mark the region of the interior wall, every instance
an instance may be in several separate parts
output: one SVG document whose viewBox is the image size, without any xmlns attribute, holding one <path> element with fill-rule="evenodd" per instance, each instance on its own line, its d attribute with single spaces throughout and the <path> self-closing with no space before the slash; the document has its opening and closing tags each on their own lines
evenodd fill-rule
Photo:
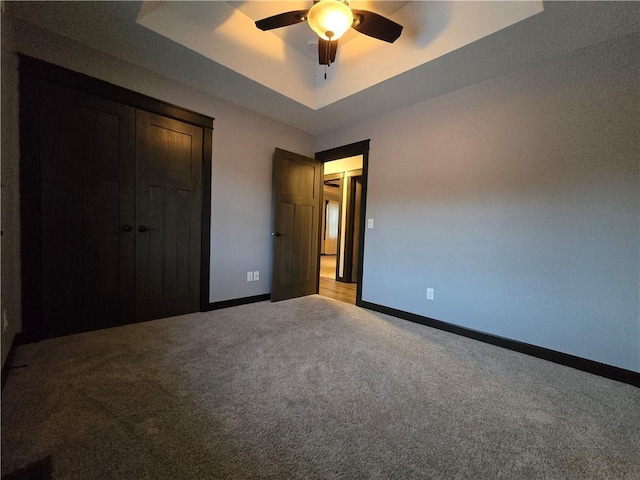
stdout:
<svg viewBox="0 0 640 480">
<path fill-rule="evenodd" d="M 366 230 L 364 262 L 363 300 L 635 371 L 640 371 L 640 198 L 639 77 L 638 36 L 629 36 L 583 49 L 536 66 L 475 85 L 320 137 L 316 150 L 323 150 L 371 138 L 366 217 L 375 219 L 375 228 Z M 426 288 L 435 288 L 435 300 L 426 300 Z"/>
<path fill-rule="evenodd" d="M 8 19 L 3 10 L 1 14 L 1 57 L 0 61 L 1 71 L 1 97 L 0 101 L 2 145 L 0 149 L 1 157 L 1 201 L 0 212 L 2 235 L 0 239 L 1 258 L 0 263 L 0 327 L 2 340 L 1 347 L 2 364 L 3 366 L 16 333 L 21 330 L 21 303 L 19 245 L 20 240 L 19 187 L 18 160 L 19 156 L 18 127 L 18 84 L 17 59 L 14 52 L 15 44 L 15 34 L 12 23 Z"/>
<path fill-rule="evenodd" d="M 214 302 L 270 293 L 271 261 L 271 199 L 272 159 L 274 148 L 278 147 L 312 157 L 315 151 L 315 139 L 312 135 L 250 111 L 135 65 L 85 46 L 75 41 L 17 20 L 15 20 L 17 50 L 23 53 L 215 118 L 212 145 L 212 201 L 210 302 Z M 259 281 L 247 282 L 247 271 L 260 271 Z"/>
</svg>

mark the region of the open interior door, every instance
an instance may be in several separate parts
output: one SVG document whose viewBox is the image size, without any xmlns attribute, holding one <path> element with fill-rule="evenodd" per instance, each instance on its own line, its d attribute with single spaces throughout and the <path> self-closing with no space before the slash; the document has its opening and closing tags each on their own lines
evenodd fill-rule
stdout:
<svg viewBox="0 0 640 480">
<path fill-rule="evenodd" d="M 273 173 L 274 205 L 273 244 L 273 258 L 271 292 L 271 302 L 318 293 L 318 288 L 320 207 L 322 187 L 322 165 L 320 161 L 276 148 L 274 156 Z"/>
</svg>

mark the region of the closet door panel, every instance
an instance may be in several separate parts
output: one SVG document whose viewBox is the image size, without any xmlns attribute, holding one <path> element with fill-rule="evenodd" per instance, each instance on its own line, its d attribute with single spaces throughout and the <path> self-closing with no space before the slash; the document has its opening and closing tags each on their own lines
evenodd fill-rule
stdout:
<svg viewBox="0 0 640 480">
<path fill-rule="evenodd" d="M 41 224 L 42 324 L 44 336 L 53 336 L 96 329 L 131 322 L 134 316 L 134 234 L 126 229 L 134 223 L 135 110 L 120 104 L 41 81 L 39 109 L 41 196 Z"/>
<path fill-rule="evenodd" d="M 202 128 L 147 112 L 137 110 L 136 201 L 136 314 L 138 320 L 157 318 L 198 311 L 200 298 L 202 159 L 203 132 Z"/>
</svg>

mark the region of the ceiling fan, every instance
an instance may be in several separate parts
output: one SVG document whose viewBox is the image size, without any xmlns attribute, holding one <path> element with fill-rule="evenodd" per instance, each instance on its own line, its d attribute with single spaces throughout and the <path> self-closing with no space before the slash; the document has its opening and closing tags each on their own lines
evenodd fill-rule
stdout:
<svg viewBox="0 0 640 480">
<path fill-rule="evenodd" d="M 318 50 L 320 65 L 329 65 L 335 61 L 338 39 L 350 28 L 371 37 L 392 43 L 399 37 L 402 31 L 402 26 L 378 14 L 370 11 L 351 9 L 346 0 L 314 0 L 313 6 L 307 10 L 299 10 L 282 13 L 256 21 L 255 23 L 258 28 L 264 31 L 287 26 L 307 21 L 312 30 L 319 35 Z"/>
</svg>

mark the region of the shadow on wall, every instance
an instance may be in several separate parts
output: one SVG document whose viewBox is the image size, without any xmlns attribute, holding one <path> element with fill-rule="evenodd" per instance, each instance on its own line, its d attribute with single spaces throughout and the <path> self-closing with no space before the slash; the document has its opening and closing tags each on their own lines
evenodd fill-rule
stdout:
<svg viewBox="0 0 640 480">
<path fill-rule="evenodd" d="M 425 47 L 438 37 L 441 32 L 445 30 L 450 20 L 452 7 L 451 2 L 412 2 L 412 10 L 413 14 L 410 19 L 404 20 L 403 36 L 407 37 L 421 48 Z"/>
</svg>

